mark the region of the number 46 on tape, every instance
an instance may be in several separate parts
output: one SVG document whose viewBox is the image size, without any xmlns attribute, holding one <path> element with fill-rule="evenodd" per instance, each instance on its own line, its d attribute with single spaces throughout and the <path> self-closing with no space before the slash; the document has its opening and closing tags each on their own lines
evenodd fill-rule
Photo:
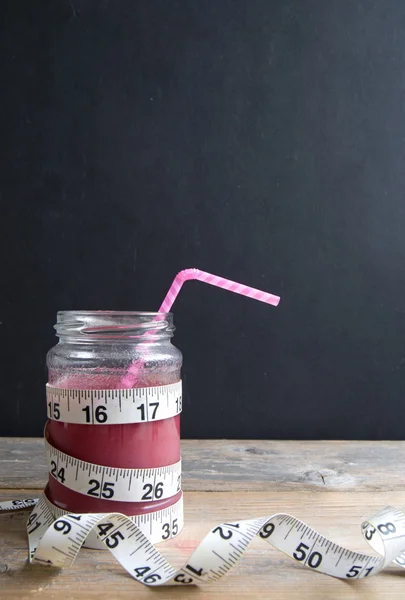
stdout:
<svg viewBox="0 0 405 600">
<path fill-rule="evenodd" d="M 219 579 L 231 570 L 256 535 L 309 569 L 342 579 L 359 579 L 373 576 L 393 562 L 400 567 L 405 567 L 405 514 L 398 509 L 387 507 L 363 523 L 362 532 L 365 539 L 380 556 L 375 556 L 351 551 L 334 543 L 294 517 L 287 514 L 276 514 L 272 516 L 221 524 L 211 530 L 192 554 L 184 567 L 178 570 L 168 563 L 131 519 L 119 513 L 101 514 L 65 514 L 58 516 L 52 512 L 53 507 L 43 495 L 39 500 L 28 522 L 29 549 L 32 562 L 58 567 L 65 567 L 71 565 L 89 534 L 94 531 L 107 548 L 134 579 L 148 586 L 169 585 L 188 585 L 209 583 Z M 31 499 L 0 504 L 0 511 L 20 510 L 31 506 L 37 501 Z"/>
</svg>

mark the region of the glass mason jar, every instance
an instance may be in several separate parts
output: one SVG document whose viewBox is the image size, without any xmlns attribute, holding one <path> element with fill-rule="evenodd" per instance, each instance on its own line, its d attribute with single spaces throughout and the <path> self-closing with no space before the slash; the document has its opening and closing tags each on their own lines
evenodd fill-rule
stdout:
<svg viewBox="0 0 405 600">
<path fill-rule="evenodd" d="M 140 388 L 171 384 L 179 381 L 183 354 L 171 344 L 174 328 L 171 313 L 120 312 L 108 311 L 65 311 L 58 313 L 55 328 L 60 341 L 47 354 L 48 380 L 50 385 L 61 389 L 94 390 Z M 140 423 L 100 425 L 63 423 L 55 420 L 47 420 L 45 435 L 49 443 L 57 449 L 77 459 L 108 467 L 139 469 L 163 467 L 178 462 L 180 458 L 180 415 L 164 419 Z M 179 500 L 181 492 L 169 498 L 148 502 L 123 502 L 89 497 L 67 488 L 50 475 L 46 491 L 47 497 L 58 507 L 73 512 L 120 512 L 130 516 L 153 512 L 170 506 Z M 128 369 L 135 364 L 141 365 L 136 371 L 136 376 L 128 377 Z"/>
</svg>

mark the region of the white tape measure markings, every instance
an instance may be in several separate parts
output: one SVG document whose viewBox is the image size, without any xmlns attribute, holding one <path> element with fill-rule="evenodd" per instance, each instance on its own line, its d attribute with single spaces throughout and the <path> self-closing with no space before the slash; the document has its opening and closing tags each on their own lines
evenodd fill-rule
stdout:
<svg viewBox="0 0 405 600">
<path fill-rule="evenodd" d="M 21 511 L 25 509 L 30 509 L 37 504 L 38 499 L 32 498 L 20 500 L 14 500 L 0 503 L 0 513 L 2 512 L 6 513 L 16 511 Z"/>
<path fill-rule="evenodd" d="M 72 562 L 83 544 L 87 547 L 105 550 L 105 546 L 99 536 L 100 530 L 94 527 L 99 519 L 100 514 L 89 514 L 81 515 L 81 518 L 55 506 L 43 494 L 39 499 L 27 522 L 30 556 L 32 558 L 39 543 L 43 539 L 46 532 L 50 529 L 60 534 L 66 552 L 66 541 L 71 542 L 71 547 L 68 543 L 68 553 Z M 151 512 L 125 518 L 136 528 L 136 532 L 148 539 L 150 543 L 156 544 L 169 539 L 178 535 L 184 526 L 183 507 L 183 495 L 169 507 Z M 54 524 L 57 519 L 64 519 L 69 514 L 69 520 L 80 524 L 73 536 L 69 527 L 63 527 L 63 523 L 55 527 Z M 103 530 L 111 536 L 114 532 L 107 528 Z M 0 510 L 10 510 L 3 507 L 6 503 L 0 504 Z M 49 559 L 42 556 L 42 560 L 48 563 Z M 68 538 L 62 537 L 68 533 Z"/>
<path fill-rule="evenodd" d="M 138 469 L 116 468 L 97 465 L 74 458 L 53 447 L 49 442 L 45 441 L 45 445 L 49 471 L 52 476 L 60 483 L 72 490 L 90 497 L 98 498 L 115 501 L 132 502 L 150 502 L 170 498 L 181 491 L 181 460 L 176 463 L 158 468 Z"/>
<path fill-rule="evenodd" d="M 105 425 L 137 423 L 162 420 L 175 416 L 182 411 L 182 381 L 161 386 L 127 389 L 97 390 L 81 390 L 58 388 L 47 384 L 46 388 L 47 400 L 47 415 L 49 419 L 68 423 L 94 425 Z"/>
<path fill-rule="evenodd" d="M 307 568 L 335 577 L 348 580 L 372 577 L 392 562 L 402 567 L 405 562 L 405 515 L 398 509 L 387 507 L 362 524 L 362 533 L 365 538 L 381 555 L 375 556 L 351 551 L 331 541 L 301 521 L 288 514 L 276 514 L 268 517 L 224 523 L 212 529 L 191 555 L 186 565 L 177 570 L 154 548 L 144 527 L 141 532 L 142 523 L 119 513 L 73 515 L 57 509 L 42 495 L 28 522 L 28 531 L 30 543 L 30 557 L 35 562 L 59 567 L 71 565 L 82 545 L 92 533 L 97 535 L 131 576 L 148 586 L 204 584 L 218 580 L 232 569 L 256 535 Z M 177 510 L 175 506 L 160 512 L 165 513 L 155 530 L 162 540 L 175 535 L 182 525 L 182 521 L 167 517 L 167 512 Z"/>
<path fill-rule="evenodd" d="M 380 556 L 372 556 L 346 549 L 334 543 L 291 515 L 281 514 L 256 519 L 224 523 L 212 529 L 193 553 L 185 566 L 178 571 L 151 545 L 178 535 L 183 526 L 183 506 L 182 495 L 176 503 L 164 509 L 132 517 L 113 512 L 108 514 L 72 514 L 53 505 L 43 493 L 38 502 L 34 499 L 16 500 L 0 504 L 0 511 L 7 512 L 27 509 L 36 503 L 27 523 L 31 561 L 52 566 L 70 566 L 82 546 L 108 548 L 132 577 L 148 586 L 201 584 L 218 580 L 233 567 L 256 535 L 310 569 L 343 579 L 359 579 L 373 576 L 392 562 L 405 568 L 405 516 L 400 510 L 388 507 L 375 515 L 361 526 L 363 535 Z M 172 417 L 181 411 L 181 382 L 167 386 L 126 390 L 67 390 L 47 386 L 48 417 L 60 422 L 95 425 L 145 422 Z M 85 462 L 65 454 L 46 442 L 46 450 L 51 476 L 70 489 L 88 496 L 110 500 L 112 509 L 115 501 L 134 502 L 149 502 L 172 497 L 181 491 L 181 462 L 159 468 L 141 469 L 114 468 Z"/>
</svg>

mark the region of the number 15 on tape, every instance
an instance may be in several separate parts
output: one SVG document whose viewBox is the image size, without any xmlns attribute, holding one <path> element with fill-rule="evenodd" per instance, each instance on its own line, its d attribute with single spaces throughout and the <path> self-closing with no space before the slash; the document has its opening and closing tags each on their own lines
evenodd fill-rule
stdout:
<svg viewBox="0 0 405 600">
<path fill-rule="evenodd" d="M 48 384 L 46 388 L 47 392 L 47 415 L 49 419 L 67 423 L 101 425 L 137 423 L 167 419 L 180 413 L 182 409 L 182 386 L 181 381 L 170 385 L 141 388 L 114 390 L 76 390 L 57 388 Z"/>
</svg>

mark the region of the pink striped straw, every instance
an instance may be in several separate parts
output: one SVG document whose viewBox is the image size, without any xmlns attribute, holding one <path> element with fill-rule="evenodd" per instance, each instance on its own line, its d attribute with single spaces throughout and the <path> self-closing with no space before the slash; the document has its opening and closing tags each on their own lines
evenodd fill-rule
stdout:
<svg viewBox="0 0 405 600">
<path fill-rule="evenodd" d="M 184 282 L 190 280 L 198 280 L 211 285 L 266 303 L 276 306 L 280 303 L 280 297 L 271 294 L 215 275 L 196 269 L 192 269 L 183 270 L 177 274 L 159 310 L 159 313 L 165 313 L 169 312 Z"/>
<path fill-rule="evenodd" d="M 277 306 L 280 301 L 280 297 L 212 274 L 193 268 L 181 271 L 177 274 L 162 303 L 159 309 L 159 313 L 154 320 L 162 320 L 162 313 L 168 313 L 171 309 L 185 281 L 194 280 L 198 280 L 211 285 L 272 305 Z M 136 360 L 130 365 L 126 374 L 122 380 L 123 387 L 128 388 L 132 387 L 136 380 L 139 372 L 143 365 L 143 360 Z"/>
</svg>

